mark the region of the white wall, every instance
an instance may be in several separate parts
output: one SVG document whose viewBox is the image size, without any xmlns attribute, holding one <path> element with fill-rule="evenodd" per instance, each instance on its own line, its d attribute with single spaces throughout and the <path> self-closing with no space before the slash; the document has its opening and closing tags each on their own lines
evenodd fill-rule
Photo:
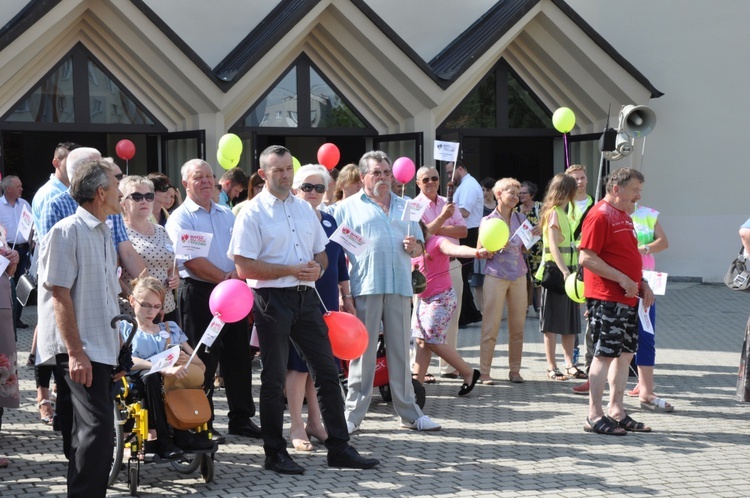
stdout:
<svg viewBox="0 0 750 498">
<path fill-rule="evenodd" d="M 570 5 L 665 95 L 648 103 L 657 114 L 657 128 L 647 139 L 643 170 L 646 177 L 643 203 L 662 212 L 660 219 L 670 240 L 670 250 L 657 257 L 658 268 L 675 276 L 698 276 L 707 281 L 720 281 L 733 254 L 739 249 L 738 228 L 750 215 L 750 208 L 746 191 L 750 169 L 745 145 L 750 139 L 747 135 L 750 100 L 747 95 L 750 72 L 747 53 L 750 46 L 750 32 L 746 24 L 750 14 L 750 3 L 742 0 L 661 0 L 657 2 L 650 0 L 567 0 Z"/>
</svg>

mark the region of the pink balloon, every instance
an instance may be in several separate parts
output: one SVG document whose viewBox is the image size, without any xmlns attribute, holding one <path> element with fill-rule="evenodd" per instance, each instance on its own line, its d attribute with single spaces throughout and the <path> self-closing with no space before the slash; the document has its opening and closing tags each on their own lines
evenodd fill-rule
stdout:
<svg viewBox="0 0 750 498">
<path fill-rule="evenodd" d="M 251 289 L 243 280 L 231 279 L 220 283 L 215 287 L 210 296 L 209 303 L 209 308 L 214 315 L 218 314 L 221 320 L 226 323 L 232 323 L 237 322 L 247 317 L 252 308 L 254 300 L 254 296 Z"/>
<path fill-rule="evenodd" d="M 415 174 L 415 166 L 412 160 L 407 157 L 400 157 L 394 161 L 392 170 L 393 172 L 393 176 L 401 183 L 405 184 L 412 180 Z"/>
<path fill-rule="evenodd" d="M 325 314 L 323 318 L 327 325 L 329 330 L 329 338 L 333 353 L 336 357 L 345 360 L 353 360 L 360 357 L 366 350 L 369 340 L 369 335 L 363 323 L 354 315 L 348 313 L 332 311 Z"/>
</svg>

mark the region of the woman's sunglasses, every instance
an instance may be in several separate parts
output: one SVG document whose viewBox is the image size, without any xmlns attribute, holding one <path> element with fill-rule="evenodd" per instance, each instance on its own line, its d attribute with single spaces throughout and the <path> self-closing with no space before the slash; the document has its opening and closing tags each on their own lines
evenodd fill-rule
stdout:
<svg viewBox="0 0 750 498">
<path fill-rule="evenodd" d="M 133 201 L 138 203 L 139 202 L 143 201 L 145 198 L 146 202 L 153 202 L 155 197 L 155 193 L 144 193 L 146 194 L 134 192 L 136 193 L 131 193 L 128 197 L 132 199 Z"/>
<path fill-rule="evenodd" d="M 304 183 L 299 187 L 303 192 L 310 193 L 314 188 L 316 192 L 321 194 L 325 192 L 326 188 L 326 186 L 322 184 L 315 184 L 315 185 L 308 183 Z"/>
</svg>

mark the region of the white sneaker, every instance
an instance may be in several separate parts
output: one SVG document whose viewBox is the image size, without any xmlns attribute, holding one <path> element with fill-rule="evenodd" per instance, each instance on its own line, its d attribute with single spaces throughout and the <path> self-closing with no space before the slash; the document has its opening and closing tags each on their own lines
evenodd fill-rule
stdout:
<svg viewBox="0 0 750 498">
<path fill-rule="evenodd" d="M 437 431 L 441 429 L 441 425 L 433 421 L 427 416 L 423 415 L 415 421 L 411 423 L 405 422 L 401 422 L 401 427 L 405 428 L 414 429 L 420 431 Z"/>
<path fill-rule="evenodd" d="M 347 421 L 347 429 L 349 434 L 351 434 L 358 431 L 359 430 L 359 426 L 349 421 Z"/>
</svg>

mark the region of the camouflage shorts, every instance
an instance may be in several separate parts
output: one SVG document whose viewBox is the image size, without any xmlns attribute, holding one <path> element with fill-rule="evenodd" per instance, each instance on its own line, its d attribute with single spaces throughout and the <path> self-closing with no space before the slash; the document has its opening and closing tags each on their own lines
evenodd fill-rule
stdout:
<svg viewBox="0 0 750 498">
<path fill-rule="evenodd" d="M 619 357 L 622 352 L 629 353 L 636 353 L 638 339 L 637 308 L 616 302 L 591 299 L 587 299 L 588 321 L 594 344 L 594 356 L 613 357 Z"/>
</svg>

